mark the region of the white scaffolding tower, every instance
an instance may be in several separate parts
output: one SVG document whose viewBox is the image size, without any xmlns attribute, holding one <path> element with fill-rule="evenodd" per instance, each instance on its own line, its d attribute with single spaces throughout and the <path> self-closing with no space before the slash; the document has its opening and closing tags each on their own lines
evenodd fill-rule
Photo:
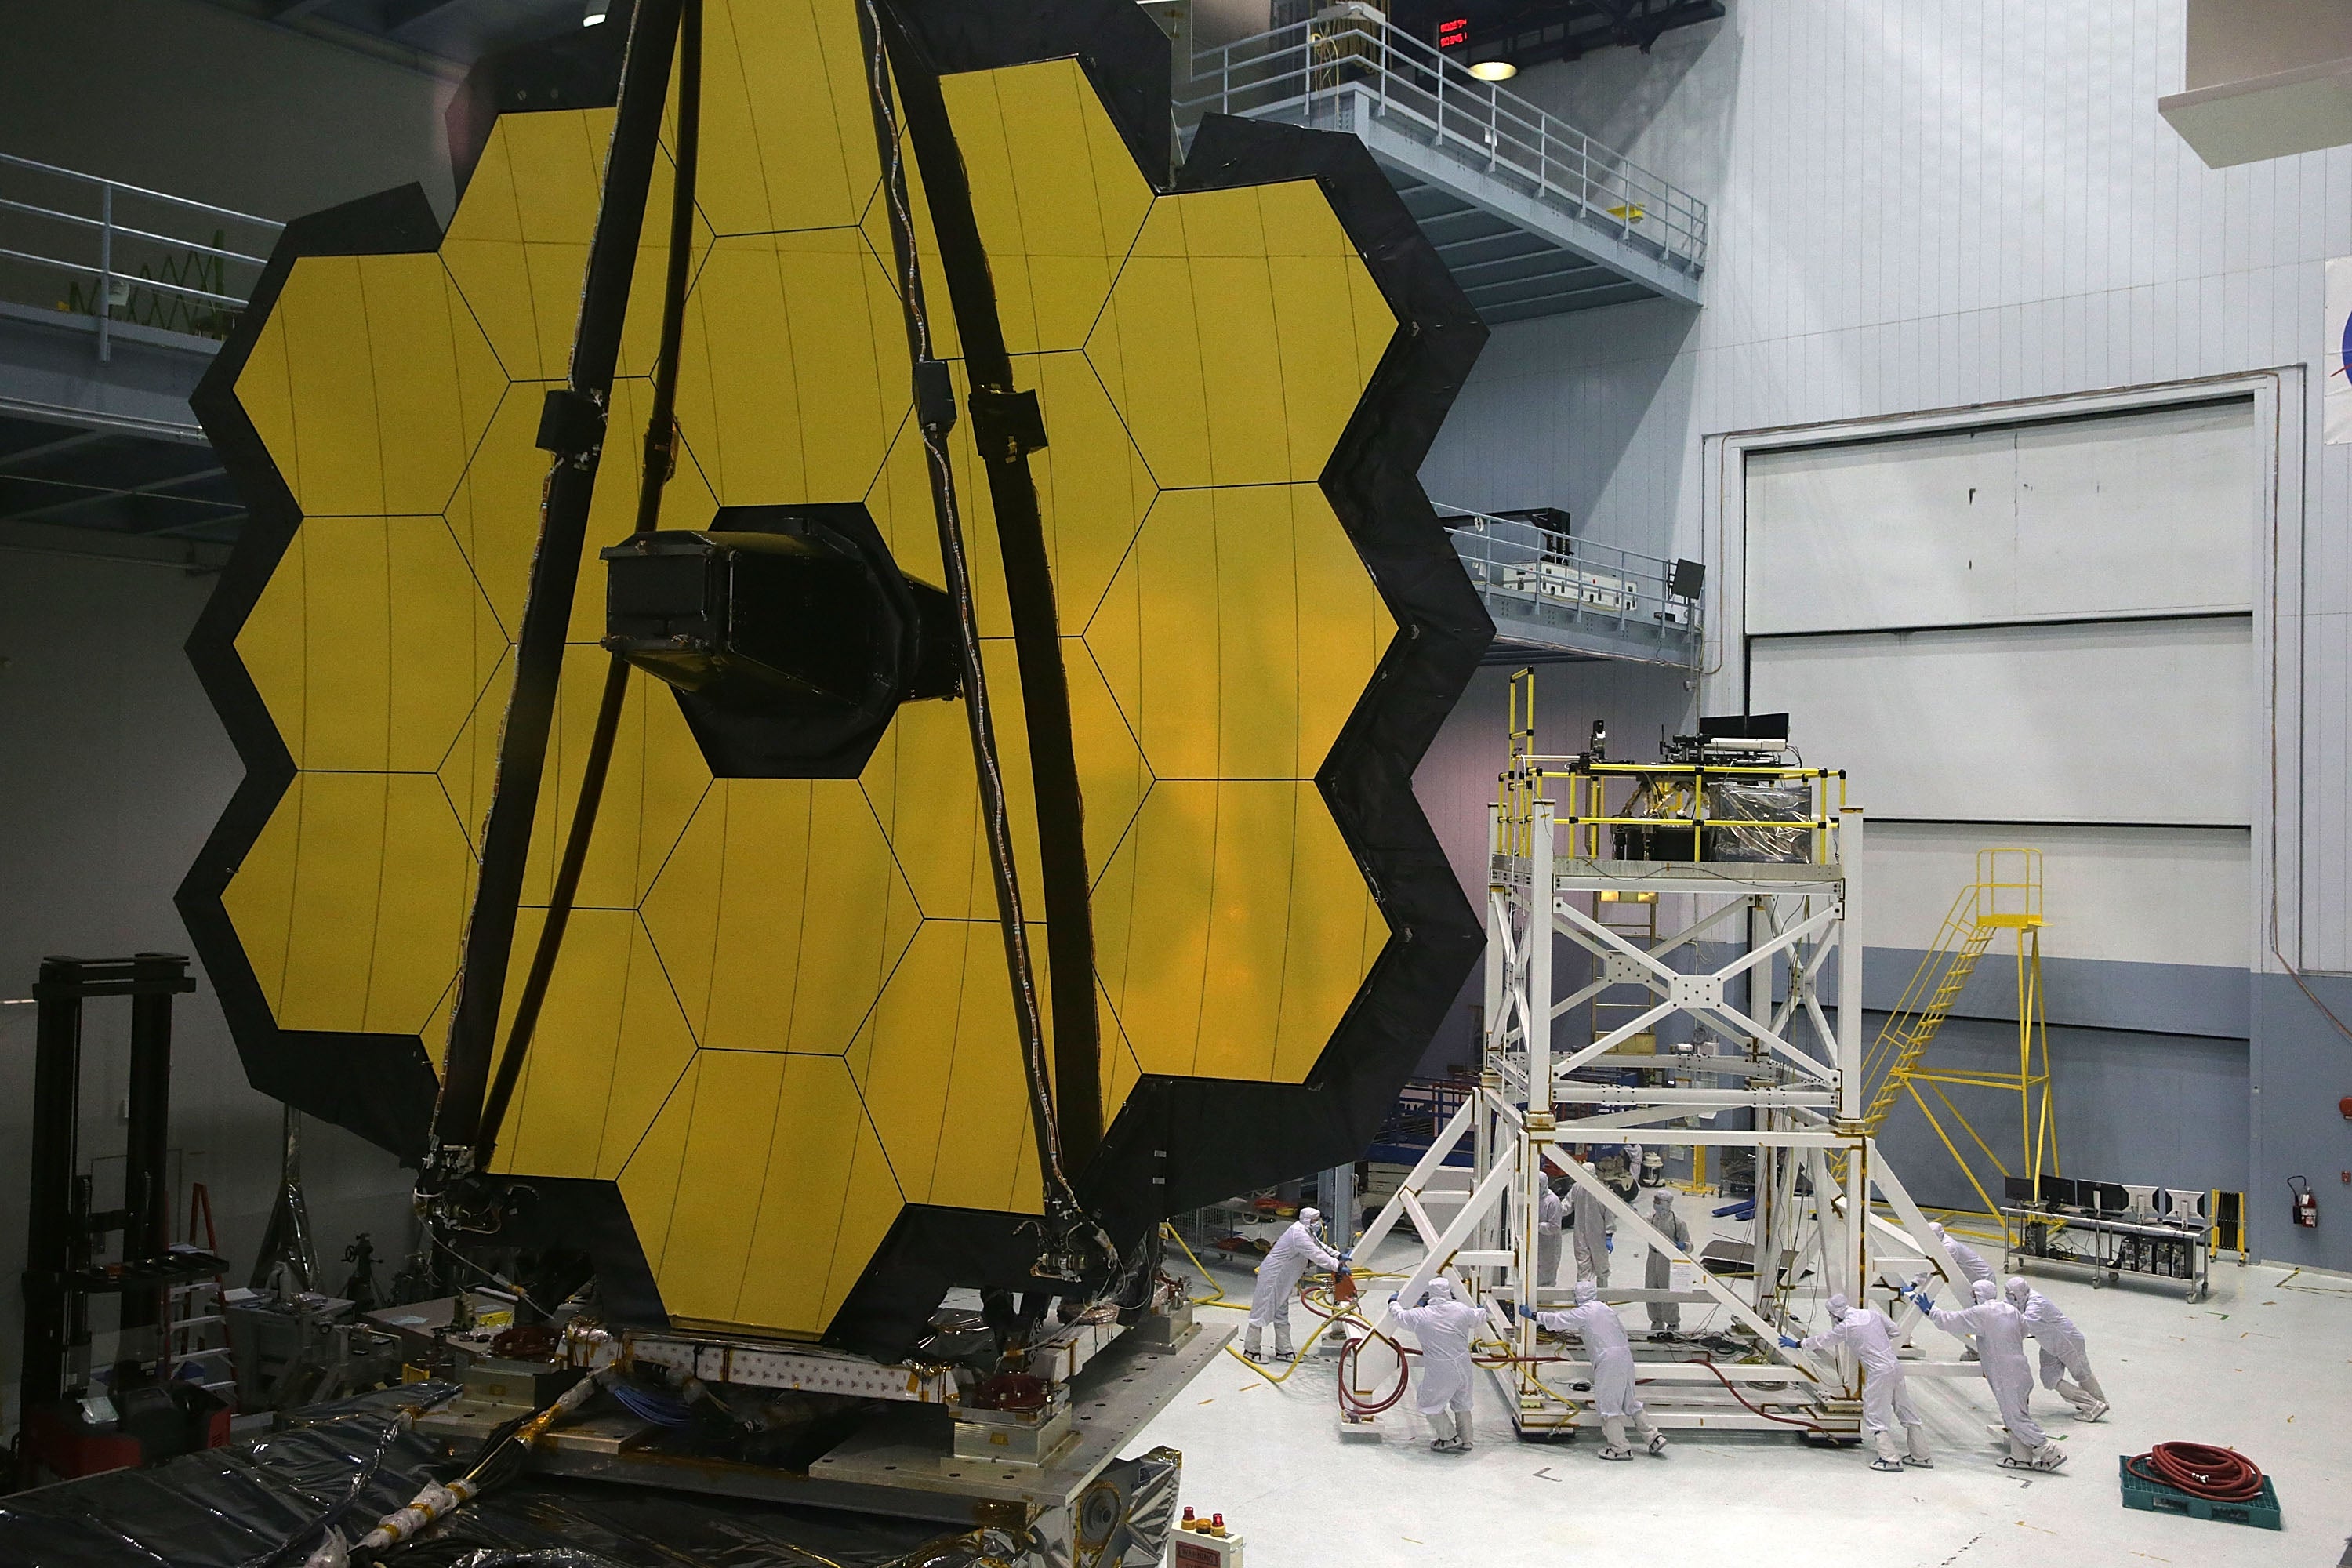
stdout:
<svg viewBox="0 0 2352 1568">
<path fill-rule="evenodd" d="M 1513 764 L 1493 813 L 1483 1070 L 1478 1086 L 1357 1245 L 1364 1258 L 1403 1222 L 1424 1251 L 1400 1294 L 1410 1302 L 1439 1274 L 1489 1314 L 1482 1350 L 1523 1437 L 1560 1436 L 1596 1422 L 1570 1385 L 1590 1379 L 1590 1365 L 1539 1342 L 1516 1306 L 1558 1304 L 1570 1291 L 1535 1279 L 1537 1201 L 1547 1157 L 1612 1214 L 1620 1244 L 1635 1239 L 1675 1260 L 1682 1288 L 1602 1289 L 1612 1305 L 1664 1300 L 1717 1309 L 1711 1356 L 1682 1338 L 1634 1339 L 1647 1413 L 1662 1427 L 1791 1431 L 1831 1439 L 1858 1435 L 1860 1377 L 1851 1357 L 1820 1358 L 1779 1345 L 1810 1304 L 1833 1291 L 1885 1307 L 1906 1340 L 1920 1314 L 1893 1290 L 1923 1272 L 1968 1291 L 1863 1125 L 1861 967 L 1849 870 L 1859 861 L 1864 823 L 1834 772 L 1783 766 L 1604 763 L 1591 755 L 1540 757 L 1514 702 Z M 1569 1151 L 1633 1138 L 1654 1146 L 1752 1150 L 1754 1207 L 1750 1244 L 1683 1251 Z M 1726 812 L 1725 784 L 1804 791 L 1812 816 L 1772 825 L 1780 860 L 1729 858 L 1757 819 Z M 1688 917 L 1646 943 L 1594 918 L 1580 895 L 1673 894 Z M 1589 1042 L 1562 1041 L 1563 1023 L 1609 987 L 1642 986 L 1650 1005 Z M 1554 980 L 1554 933 L 1592 955 L 1591 983 L 1562 995 Z M 1465 1146 L 1472 1160 L 1468 1194 L 1444 1162 Z M 1962 1363 L 1912 1363 L 1923 1373 L 1974 1372 Z M 1545 799 L 1546 780 L 1567 781 L 1567 801 Z M 1630 847 L 1688 858 L 1621 858 Z M 1693 1037 L 1671 1051 L 1656 1043 L 1686 1031 Z"/>
</svg>

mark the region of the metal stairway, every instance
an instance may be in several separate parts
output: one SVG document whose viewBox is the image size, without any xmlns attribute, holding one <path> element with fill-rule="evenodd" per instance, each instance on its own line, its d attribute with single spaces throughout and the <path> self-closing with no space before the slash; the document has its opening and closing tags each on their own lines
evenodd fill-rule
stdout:
<svg viewBox="0 0 2352 1568">
<path fill-rule="evenodd" d="M 1895 1011 L 1864 1058 L 1865 1083 L 1876 1075 L 1878 1081 L 1863 1120 L 1865 1130 L 1875 1137 L 1969 980 L 1999 928 L 1976 921 L 1977 889 L 1972 886 L 1960 894 L 1946 918 L 1936 947 L 1919 964 Z"/>
<path fill-rule="evenodd" d="M 1864 1060 L 1863 1082 L 1871 1091 L 1862 1125 L 1877 1137 L 1895 1106 L 1906 1097 L 1915 1103 L 1990 1215 L 1998 1211 L 2007 1183 L 2017 1177 L 2036 1191 L 2042 1175 L 2058 1173 L 2057 1140 L 2041 975 L 2040 931 L 2044 923 L 2042 855 L 2039 849 L 2009 847 L 1979 850 L 1975 880 L 1958 894 L 1940 926 L 1935 947 L 1921 962 Z M 2014 938 L 2016 1058 L 2015 1070 L 1937 1065 L 1927 1060 L 1931 1047 L 1990 945 L 2006 931 Z M 1953 1096 L 1953 1091 L 2016 1097 L 2019 1129 L 2014 1168 L 1977 1129 Z"/>
</svg>

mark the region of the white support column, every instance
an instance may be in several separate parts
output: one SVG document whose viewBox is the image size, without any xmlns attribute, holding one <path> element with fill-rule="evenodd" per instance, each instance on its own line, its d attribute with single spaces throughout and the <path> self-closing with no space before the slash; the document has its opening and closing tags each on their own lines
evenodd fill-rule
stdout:
<svg viewBox="0 0 2352 1568">
<path fill-rule="evenodd" d="M 1846 807 L 1840 813 L 1839 852 L 1844 873 L 1840 889 L 1840 916 L 1837 943 L 1839 965 L 1837 1036 L 1840 1098 L 1838 1119 L 1849 1122 L 1860 1120 L 1863 1110 L 1863 1057 L 1862 1037 L 1864 944 L 1853 897 L 1864 844 L 1864 816 L 1858 807 Z"/>
<path fill-rule="evenodd" d="M 1507 1167 L 1496 1169 L 1478 1184 L 1455 1217 L 1427 1244 L 1427 1251 L 1396 1295 L 1408 1302 L 1414 1300 L 1433 1278 L 1442 1273 L 1451 1273 L 1455 1252 L 1461 1249 L 1499 1201 L 1511 1174 Z M 1385 1326 L 1389 1314 L 1388 1304 L 1383 1302 L 1370 1319 L 1374 1332 Z"/>
<path fill-rule="evenodd" d="M 1864 1304 L 1871 1278 L 1869 1266 L 1871 1215 L 1869 1204 L 1870 1176 L 1869 1165 L 1874 1152 L 1867 1141 L 1857 1137 L 1845 1154 L 1843 1165 L 1846 1214 L 1845 1282 L 1841 1288 L 1854 1305 Z"/>
<path fill-rule="evenodd" d="M 1381 1212 L 1358 1240 L 1356 1249 L 1369 1266 L 1372 1254 L 1403 1214 L 1406 1197 L 1416 1194 L 1460 1142 L 1478 1110 L 1479 1101 L 1473 1096 L 1457 1110 Z"/>
<path fill-rule="evenodd" d="M 1552 1110 L 1551 1090 L 1552 916 L 1555 904 L 1554 804 L 1547 800 L 1534 801 L 1529 837 L 1530 854 L 1528 943 L 1524 958 L 1527 988 L 1524 1018 L 1528 1047 L 1528 1111 L 1549 1117 Z"/>
<path fill-rule="evenodd" d="M 1696 1264 L 1696 1259 L 1668 1239 L 1597 1176 L 1573 1160 L 1563 1162 L 1572 1182 L 1591 1192 L 1618 1221 L 1620 1238 L 1637 1238 L 1664 1253 L 1670 1259 Z M 1779 1328 L 1736 1295 L 1713 1273 L 1700 1267 L 1696 1282 L 1715 1301 L 1755 1331 L 1772 1357 L 1782 1357 L 1778 1346 Z M 1759 1279 L 1762 1278 L 1763 1259 L 1759 1247 Z"/>
<path fill-rule="evenodd" d="M 1487 1059 L 1499 1053 L 1507 1029 L 1506 985 L 1507 977 L 1509 910 L 1506 888 L 1490 885 L 1486 913 L 1487 933 L 1485 952 L 1484 1006 L 1482 1016 L 1482 1051 Z M 1501 806 L 1490 805 L 1490 859 L 1505 848 Z"/>
</svg>

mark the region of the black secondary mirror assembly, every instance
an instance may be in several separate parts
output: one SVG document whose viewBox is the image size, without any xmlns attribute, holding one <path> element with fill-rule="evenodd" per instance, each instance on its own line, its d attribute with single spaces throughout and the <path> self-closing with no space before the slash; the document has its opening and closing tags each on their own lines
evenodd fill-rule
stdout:
<svg viewBox="0 0 2352 1568">
<path fill-rule="evenodd" d="M 903 574 L 861 502 L 721 509 L 709 530 L 644 531 L 600 552 L 607 566 L 607 648 L 671 686 L 712 772 L 720 777 L 847 777 L 858 774 L 902 701 L 957 698 L 960 683 L 951 602 L 942 591 Z"/>
</svg>

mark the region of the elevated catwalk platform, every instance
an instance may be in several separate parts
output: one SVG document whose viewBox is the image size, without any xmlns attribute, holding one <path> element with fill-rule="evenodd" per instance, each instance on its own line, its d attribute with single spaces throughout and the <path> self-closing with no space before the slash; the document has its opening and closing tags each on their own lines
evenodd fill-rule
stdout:
<svg viewBox="0 0 2352 1568">
<path fill-rule="evenodd" d="M 1517 96 L 1472 76 L 1461 64 L 1377 17 L 1326 12 L 1323 16 L 1197 54 L 1189 83 L 1179 83 L 1179 123 L 1189 126 L 1209 112 L 1273 120 L 1355 134 L 1369 147 L 1484 320 L 1496 324 L 1657 297 L 1698 306 L 1708 235 L 1707 205 Z"/>
</svg>

